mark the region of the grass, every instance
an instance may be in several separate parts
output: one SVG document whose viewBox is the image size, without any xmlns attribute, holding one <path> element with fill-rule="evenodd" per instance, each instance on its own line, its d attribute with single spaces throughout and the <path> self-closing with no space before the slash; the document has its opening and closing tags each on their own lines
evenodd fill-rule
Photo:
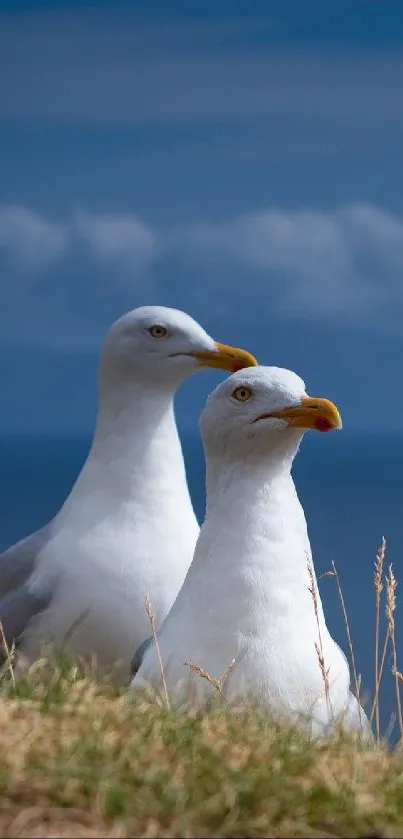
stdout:
<svg viewBox="0 0 403 839">
<path fill-rule="evenodd" d="M 337 737 L 314 745 L 294 729 L 278 725 L 253 708 L 235 714 L 226 707 L 211 707 L 202 713 L 174 714 L 150 693 L 122 695 L 107 683 L 80 676 L 78 668 L 62 662 L 50 664 L 42 661 L 0 702 L 0 836 L 10 836 L 222 837 L 403 836 L 403 753 L 391 753 L 383 746 L 365 747 L 351 739 Z"/>
<path fill-rule="evenodd" d="M 152 691 L 120 692 L 110 680 L 85 672 L 66 656 L 39 661 L 21 678 L 13 680 L 13 650 L 9 650 L 0 696 L 0 836 L 145 837 L 386 837 L 403 836 L 403 751 L 399 746 L 393 750 L 381 743 L 379 729 L 379 690 L 388 648 L 392 654 L 399 724 L 401 674 L 399 670 L 394 630 L 396 580 L 390 567 L 384 572 L 385 542 L 375 563 L 375 622 L 374 703 L 372 711 L 376 736 L 373 746 L 339 734 L 324 741 L 310 742 L 304 734 L 252 707 L 233 710 L 225 703 L 225 675 L 215 683 L 217 700 L 201 712 L 173 713 L 166 690 L 159 699 Z M 329 677 L 319 639 L 317 655 L 324 681 Z M 211 680 L 209 674 L 193 662 L 186 665 L 200 678 Z M 344 609 L 340 580 L 334 567 L 329 573 L 336 578 L 337 589 Z M 345 613 L 348 647 L 353 658 L 352 640 Z M 380 615 L 385 614 L 386 632 L 382 642 Z M 353 679 L 359 693 L 359 681 L 353 661 Z M 147 603 L 151 626 L 154 630 L 151 609 Z M 313 601 L 317 594 L 311 577 Z"/>
</svg>

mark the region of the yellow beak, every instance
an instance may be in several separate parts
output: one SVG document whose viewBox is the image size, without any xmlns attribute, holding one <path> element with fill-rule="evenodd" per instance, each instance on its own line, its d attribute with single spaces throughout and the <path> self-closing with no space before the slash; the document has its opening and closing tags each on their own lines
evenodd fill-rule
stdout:
<svg viewBox="0 0 403 839">
<path fill-rule="evenodd" d="M 338 410 L 335 404 L 329 400 L 321 398 L 310 397 L 306 396 L 301 398 L 301 404 L 297 406 L 285 408 L 270 414 L 271 417 L 275 417 L 286 421 L 289 427 L 305 429 L 314 429 L 322 432 L 326 432 L 337 429 L 341 429 L 342 425 L 342 421 Z"/>
<path fill-rule="evenodd" d="M 191 353 L 198 361 L 200 366 L 204 367 L 221 369 L 233 373 L 241 369 L 248 367 L 257 366 L 258 362 L 250 353 L 245 350 L 216 342 L 214 350 L 200 352 L 196 351 Z"/>
</svg>

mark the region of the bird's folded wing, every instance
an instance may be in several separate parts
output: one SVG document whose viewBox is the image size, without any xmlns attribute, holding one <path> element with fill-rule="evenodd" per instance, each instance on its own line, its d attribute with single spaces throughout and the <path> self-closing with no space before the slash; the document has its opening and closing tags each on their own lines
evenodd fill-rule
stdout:
<svg viewBox="0 0 403 839">
<path fill-rule="evenodd" d="M 130 666 L 131 677 L 134 677 L 138 671 L 142 663 L 145 654 L 148 648 L 153 642 L 153 637 L 148 637 L 150 638 L 145 639 L 135 652 L 131 661 Z"/>
<path fill-rule="evenodd" d="M 34 615 L 46 608 L 50 601 L 51 597 L 49 590 L 33 590 L 30 585 L 30 579 L 36 568 L 38 557 L 49 536 L 49 524 L 9 548 L 0 555 L 0 618 L 2 626 L 2 632 L 9 648 L 14 642 L 18 647 L 18 641 L 28 622 Z M 0 662 L 4 656 L 4 648 L 3 638 L 0 638 Z"/>
</svg>

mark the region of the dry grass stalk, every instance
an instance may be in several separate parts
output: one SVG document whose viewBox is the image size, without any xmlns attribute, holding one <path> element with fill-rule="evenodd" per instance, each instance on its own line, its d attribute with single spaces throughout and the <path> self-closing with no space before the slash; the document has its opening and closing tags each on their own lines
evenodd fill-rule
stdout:
<svg viewBox="0 0 403 839">
<path fill-rule="evenodd" d="M 358 703 L 358 708 L 360 728 L 362 732 L 362 717 L 360 695 L 360 677 L 358 677 L 356 668 L 354 651 L 348 618 L 343 594 L 338 573 L 334 561 L 332 561 L 332 570 L 329 574 L 334 577 L 337 585 L 339 598 L 341 603 L 343 615 L 347 636 L 354 682 L 355 692 Z"/>
<path fill-rule="evenodd" d="M 4 631 L 3 624 L 0 618 L 0 634 L 2 645 L 6 659 L 6 663 L 9 671 L 14 690 L 16 686 L 15 677 L 13 664 L 14 646 L 10 650 Z"/>
<path fill-rule="evenodd" d="M 230 674 L 235 664 L 236 660 L 234 657 L 220 678 L 216 679 L 199 665 L 188 661 L 184 662 L 184 666 L 188 667 L 193 672 L 200 678 L 205 680 L 212 685 L 221 698 L 228 704 L 228 701 L 225 694 L 225 688 Z"/>
<path fill-rule="evenodd" d="M 164 691 L 166 706 L 169 711 L 171 710 L 171 704 L 166 681 L 162 658 L 155 625 L 155 621 L 149 598 L 146 595 L 145 602 L 145 608 L 150 624 L 157 655 Z"/>
<path fill-rule="evenodd" d="M 379 665 L 379 635 L 380 613 L 381 596 L 383 589 L 383 572 L 386 549 L 386 542 L 385 537 L 382 537 L 382 542 L 377 552 L 375 563 L 374 579 L 375 597 L 375 674 L 374 697 L 370 718 L 371 723 L 375 715 L 376 738 L 378 743 L 380 742 L 379 694 L 380 684 L 381 682 L 389 635 L 388 631 L 385 639 L 381 661 Z"/>
<path fill-rule="evenodd" d="M 399 673 L 397 665 L 397 654 L 395 634 L 395 628 L 394 613 L 396 606 L 396 595 L 397 581 L 394 574 L 392 565 L 389 565 L 388 571 L 386 577 L 386 617 L 388 625 L 389 635 L 391 640 L 393 660 L 392 673 L 395 679 L 397 709 L 400 735 L 401 741 L 403 738 L 403 720 L 400 693 L 400 686 Z"/>
<path fill-rule="evenodd" d="M 315 642 L 315 648 L 324 684 L 326 701 L 328 709 L 330 715 L 333 716 L 333 711 L 330 696 L 330 691 L 329 676 L 330 668 L 326 668 L 324 657 L 323 644 L 320 628 L 318 602 L 318 598 L 315 581 L 315 577 L 311 559 L 307 554 L 307 565 L 310 581 L 310 585 L 308 588 L 312 598 L 317 626 L 319 643 Z"/>
</svg>

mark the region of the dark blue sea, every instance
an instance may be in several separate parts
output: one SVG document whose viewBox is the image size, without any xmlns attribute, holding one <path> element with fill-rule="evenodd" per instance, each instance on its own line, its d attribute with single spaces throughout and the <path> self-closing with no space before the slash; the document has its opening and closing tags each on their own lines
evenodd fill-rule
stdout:
<svg viewBox="0 0 403 839">
<path fill-rule="evenodd" d="M 384 534 L 387 540 L 387 561 L 393 562 L 397 578 L 402 581 L 398 587 L 396 617 L 398 648 L 401 652 L 400 666 L 403 667 L 403 437 L 344 433 L 331 435 L 306 435 L 294 467 L 296 485 L 306 513 L 318 578 L 335 562 L 339 573 L 350 623 L 358 669 L 361 673 L 364 692 L 373 688 L 374 612 L 373 567 L 376 551 Z M 90 435 L 7 437 L 0 438 L 0 550 L 47 522 L 56 512 L 68 493 L 85 459 L 90 443 Z M 201 521 L 204 513 L 204 462 L 200 440 L 195 436 L 186 436 L 183 441 L 189 483 L 197 515 Z M 346 633 L 334 579 L 325 576 L 319 583 L 329 629 L 347 653 Z M 385 730 L 395 708 L 393 679 L 390 673 L 391 662 L 389 657 L 382 696 L 382 722 Z"/>
</svg>

